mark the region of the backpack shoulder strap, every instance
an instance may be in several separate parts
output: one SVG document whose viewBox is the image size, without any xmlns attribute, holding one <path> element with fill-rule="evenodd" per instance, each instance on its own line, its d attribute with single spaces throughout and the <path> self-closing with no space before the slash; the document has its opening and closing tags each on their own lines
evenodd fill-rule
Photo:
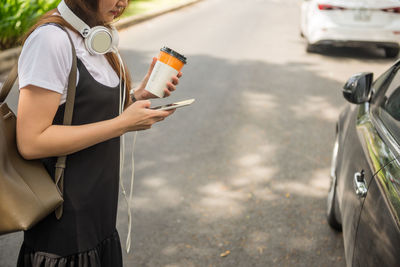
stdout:
<svg viewBox="0 0 400 267">
<path fill-rule="evenodd" d="M 14 84 L 18 75 L 18 64 L 16 63 L 9 73 L 7 78 L 0 90 L 0 103 L 4 102 L 12 88 L 12 87 Z"/>
</svg>

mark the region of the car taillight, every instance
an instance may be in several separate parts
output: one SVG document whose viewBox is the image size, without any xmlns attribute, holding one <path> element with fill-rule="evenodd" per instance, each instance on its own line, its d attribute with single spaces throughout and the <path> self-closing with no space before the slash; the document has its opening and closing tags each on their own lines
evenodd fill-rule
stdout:
<svg viewBox="0 0 400 267">
<path fill-rule="evenodd" d="M 381 10 L 385 12 L 396 13 L 400 13 L 400 7 L 393 7 L 391 8 L 387 8 Z"/>
<path fill-rule="evenodd" d="M 330 4 L 318 4 L 319 11 L 320 10 L 345 10 L 346 8 L 338 6 L 328 5 Z"/>
</svg>

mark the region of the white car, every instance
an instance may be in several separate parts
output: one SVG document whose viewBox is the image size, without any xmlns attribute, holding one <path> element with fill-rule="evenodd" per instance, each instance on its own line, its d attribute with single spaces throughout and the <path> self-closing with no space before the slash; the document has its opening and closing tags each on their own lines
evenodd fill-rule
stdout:
<svg viewBox="0 0 400 267">
<path fill-rule="evenodd" d="M 400 0 L 303 0 L 301 7 L 301 35 L 307 40 L 307 52 L 313 52 L 318 45 L 353 46 L 373 46 L 385 49 L 386 57 L 395 57 L 399 54 L 400 31 Z"/>
</svg>

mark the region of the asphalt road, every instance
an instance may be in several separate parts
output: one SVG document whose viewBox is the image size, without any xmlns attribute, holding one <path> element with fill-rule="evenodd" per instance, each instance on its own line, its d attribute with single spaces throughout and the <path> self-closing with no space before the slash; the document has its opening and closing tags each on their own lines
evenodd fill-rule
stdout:
<svg viewBox="0 0 400 267">
<path fill-rule="evenodd" d="M 345 266 L 342 235 L 331 230 L 325 220 L 326 198 L 329 185 L 329 168 L 336 118 L 346 103 L 341 94 L 341 87 L 352 74 L 363 71 L 371 71 L 378 76 L 395 61 L 385 59 L 383 51 L 377 49 L 335 48 L 324 49 L 319 54 L 306 54 L 304 41 L 299 37 L 299 0 L 206 0 L 192 6 L 121 31 L 120 46 L 135 81 L 139 82 L 146 72 L 152 56 L 156 56 L 160 48 L 166 45 L 186 55 L 188 59 L 179 87 L 170 100 L 197 99 L 192 106 L 179 109 L 169 118 L 149 130 L 138 134 L 135 150 L 135 177 L 133 207 L 133 227 L 132 252 L 124 255 L 125 266 L 163 266 L 167 267 L 216 266 Z M 0 267 L 14 266 L 21 240 L 20 233 L 0 237 Z M 118 227 L 123 243 L 127 232 L 127 209 L 122 197 L 119 206 Z M 129 183 L 129 170 L 124 175 L 125 186 Z M 169 101 L 165 99 L 152 102 L 155 106 Z M 128 155 L 131 146 L 128 138 Z M 131 168 L 128 161 L 125 166 Z"/>
</svg>

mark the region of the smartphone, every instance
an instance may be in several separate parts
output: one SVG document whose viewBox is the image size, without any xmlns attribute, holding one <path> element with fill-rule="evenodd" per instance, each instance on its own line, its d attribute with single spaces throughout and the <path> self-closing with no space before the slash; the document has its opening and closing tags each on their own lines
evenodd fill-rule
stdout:
<svg viewBox="0 0 400 267">
<path fill-rule="evenodd" d="M 151 107 L 151 109 L 158 110 L 168 110 L 177 108 L 186 106 L 191 104 L 196 100 L 194 99 L 189 99 L 187 100 L 181 101 L 164 105 L 159 106 L 155 107 Z"/>
</svg>

